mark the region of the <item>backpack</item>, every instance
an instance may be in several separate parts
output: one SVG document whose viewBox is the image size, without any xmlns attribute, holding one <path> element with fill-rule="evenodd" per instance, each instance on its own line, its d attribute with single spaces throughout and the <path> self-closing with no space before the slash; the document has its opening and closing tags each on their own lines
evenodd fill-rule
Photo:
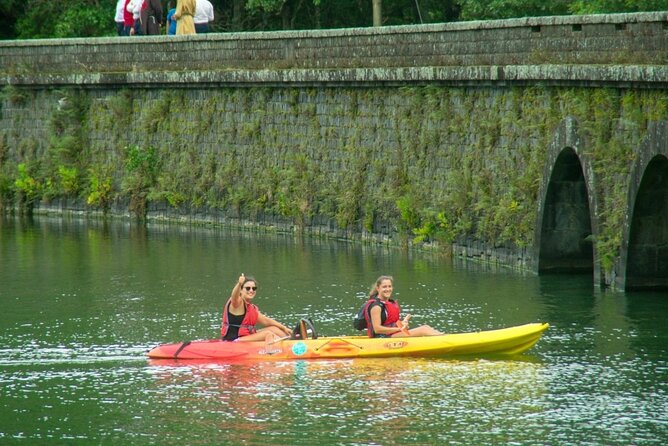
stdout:
<svg viewBox="0 0 668 446">
<path fill-rule="evenodd" d="M 363 330 L 367 329 L 367 322 L 364 314 L 365 310 L 367 307 L 367 302 L 365 302 L 360 309 L 356 315 L 353 320 L 353 327 L 357 330 Z"/>
<path fill-rule="evenodd" d="M 353 327 L 357 330 L 364 330 L 368 328 L 367 319 L 366 321 L 365 313 L 370 305 L 369 299 L 361 307 L 356 315 L 353 319 Z M 374 302 L 380 302 L 380 299 L 374 297 Z M 385 312 L 385 306 L 381 303 L 382 310 Z"/>
</svg>

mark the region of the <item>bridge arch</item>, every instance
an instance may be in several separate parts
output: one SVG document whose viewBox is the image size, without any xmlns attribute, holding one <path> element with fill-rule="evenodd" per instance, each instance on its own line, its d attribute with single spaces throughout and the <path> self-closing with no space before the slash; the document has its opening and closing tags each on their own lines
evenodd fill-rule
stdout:
<svg viewBox="0 0 668 446">
<path fill-rule="evenodd" d="M 595 190 L 595 179 L 591 163 L 583 152 L 584 144 L 579 134 L 576 119 L 569 117 L 561 122 L 549 147 L 541 188 L 535 236 L 534 253 L 534 270 L 540 273 L 573 273 L 592 274 L 595 285 L 601 285 L 601 271 L 593 241 L 598 234 L 597 223 L 595 219 L 597 204 Z"/>
<path fill-rule="evenodd" d="M 621 265 L 616 285 L 620 288 L 626 290 L 647 289 L 668 290 L 668 121 L 650 123 L 647 136 L 643 141 L 631 171 L 628 196 L 628 208 L 623 232 L 620 259 Z"/>
</svg>

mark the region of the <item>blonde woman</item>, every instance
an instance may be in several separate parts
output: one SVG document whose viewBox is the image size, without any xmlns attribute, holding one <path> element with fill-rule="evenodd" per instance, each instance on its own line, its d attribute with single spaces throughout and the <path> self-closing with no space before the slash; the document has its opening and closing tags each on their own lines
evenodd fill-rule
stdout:
<svg viewBox="0 0 668 446">
<path fill-rule="evenodd" d="M 172 17 L 177 20 L 176 35 L 195 34 L 195 28 L 193 19 L 195 12 L 196 4 L 196 0 L 177 0 L 177 4 L 176 11 Z"/>
<path fill-rule="evenodd" d="M 431 336 L 443 334 L 439 331 L 427 325 L 423 325 L 412 329 L 408 329 L 408 322 L 411 316 L 409 313 L 403 320 L 400 320 L 400 309 L 399 305 L 395 300 L 391 298 L 393 290 L 393 278 L 390 276 L 380 276 L 372 286 L 369 295 L 367 303 L 364 309 L 364 316 L 367 321 L 368 333 L 369 337 L 379 337 L 384 338 L 388 337 Z"/>
</svg>

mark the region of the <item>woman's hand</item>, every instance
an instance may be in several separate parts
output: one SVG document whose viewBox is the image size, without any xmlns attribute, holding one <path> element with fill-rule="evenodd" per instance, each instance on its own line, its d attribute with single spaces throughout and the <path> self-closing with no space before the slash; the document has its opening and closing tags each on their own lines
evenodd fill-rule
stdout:
<svg viewBox="0 0 668 446">
<path fill-rule="evenodd" d="M 241 274 L 238 280 L 238 285 L 241 286 L 243 285 L 246 279 L 244 273 L 241 273 Z"/>
<path fill-rule="evenodd" d="M 406 335 L 410 336 L 410 332 L 408 326 L 408 322 L 412 316 L 408 313 L 402 321 L 397 321 L 397 326 L 404 335 Z"/>
</svg>

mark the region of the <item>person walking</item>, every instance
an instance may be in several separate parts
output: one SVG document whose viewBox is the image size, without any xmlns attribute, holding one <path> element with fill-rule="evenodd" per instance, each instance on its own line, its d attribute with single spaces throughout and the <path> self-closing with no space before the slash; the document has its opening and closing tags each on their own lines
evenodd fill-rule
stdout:
<svg viewBox="0 0 668 446">
<path fill-rule="evenodd" d="M 177 5 L 176 10 L 173 16 L 177 21 L 176 34 L 181 35 L 195 34 L 194 20 L 193 19 L 195 13 L 196 5 L 195 0 L 177 0 Z"/>
<path fill-rule="evenodd" d="M 162 5 L 160 0 L 144 0 L 140 14 L 141 22 L 141 31 L 142 35 L 156 35 L 160 34 L 160 28 L 163 22 L 163 14 Z"/>
<path fill-rule="evenodd" d="M 124 33 L 124 11 L 126 0 L 117 0 L 116 11 L 115 16 L 115 20 L 117 35 L 120 36 L 126 35 Z"/>
<path fill-rule="evenodd" d="M 208 33 L 209 29 L 210 22 L 213 22 L 214 18 L 214 10 L 213 6 L 209 0 L 196 0 L 196 6 L 194 18 L 195 29 L 197 34 Z"/>
<path fill-rule="evenodd" d="M 168 11 L 166 19 L 167 29 L 167 35 L 176 35 L 176 29 L 177 21 L 173 17 L 176 11 L 173 0 L 170 0 L 168 4 Z"/>
<path fill-rule="evenodd" d="M 123 36 L 129 36 L 134 34 L 134 20 L 132 11 L 131 7 L 131 0 L 124 0 L 123 13 L 124 21 Z"/>
</svg>

